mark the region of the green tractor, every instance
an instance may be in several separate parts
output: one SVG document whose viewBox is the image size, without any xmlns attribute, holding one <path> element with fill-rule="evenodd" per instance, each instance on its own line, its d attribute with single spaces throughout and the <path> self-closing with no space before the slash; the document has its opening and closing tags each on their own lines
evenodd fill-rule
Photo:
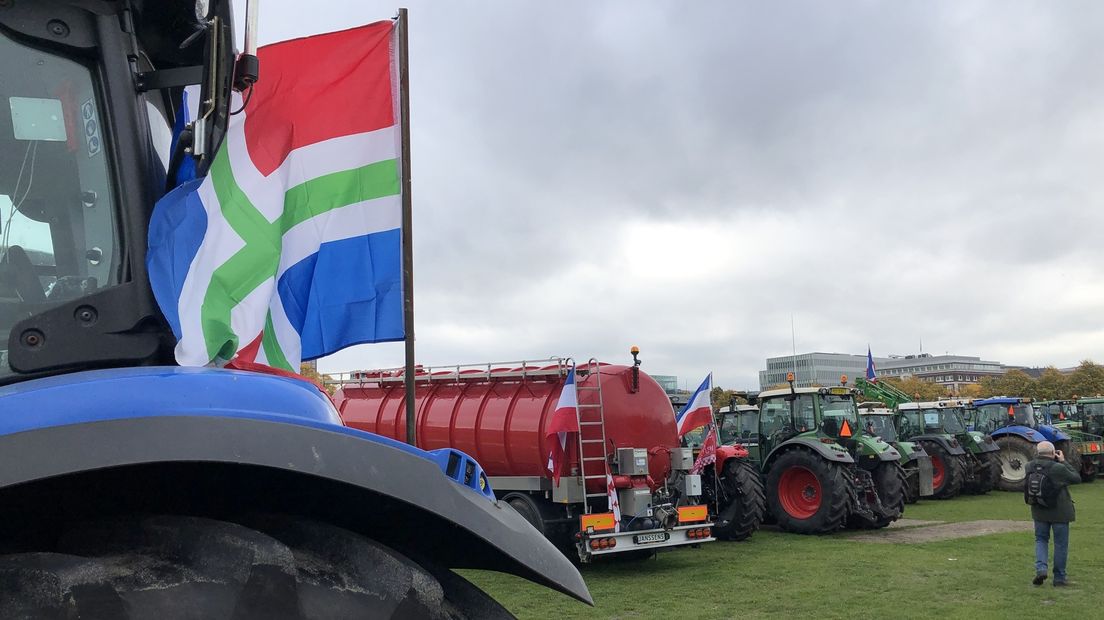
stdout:
<svg viewBox="0 0 1104 620">
<path fill-rule="evenodd" d="M 1078 467 L 1082 482 L 1092 482 L 1100 471 L 1104 440 L 1100 434 L 1100 418 L 1104 416 L 1104 399 L 1082 399 L 1078 401 L 1062 400 L 1035 402 L 1035 414 L 1038 423 L 1051 425 L 1070 436 L 1070 443 L 1078 461 L 1070 463 Z M 1098 412 L 1094 418 L 1086 416 L 1085 411 Z"/>
<path fill-rule="evenodd" d="M 975 495 L 987 493 L 995 488 L 1000 479 L 1001 465 L 999 456 L 1000 448 L 992 438 L 981 432 L 968 430 L 964 416 L 968 402 L 957 400 L 942 400 L 938 401 L 900 403 L 897 409 L 897 427 L 902 437 L 921 443 L 932 458 L 936 499 L 948 499 L 962 492 Z"/>
<path fill-rule="evenodd" d="M 757 415 L 750 409 L 736 412 L 738 443 L 744 445 L 764 476 L 769 512 L 783 530 L 804 534 L 826 534 L 845 528 L 881 528 L 898 519 L 903 514 L 906 496 L 906 477 L 900 463 L 901 453 L 878 437 L 863 434 L 856 404 L 857 392 L 844 386 L 795 388 L 791 380 L 789 388 L 759 393 Z M 725 422 L 721 435 L 732 440 L 732 427 Z"/>
<path fill-rule="evenodd" d="M 876 401 L 871 401 L 859 404 L 860 416 L 863 426 L 863 432 L 869 435 L 876 436 L 893 446 L 901 455 L 900 463 L 906 475 L 906 504 L 914 503 L 921 497 L 928 497 L 934 494 L 932 460 L 920 444 L 913 442 L 900 440 L 896 429 L 894 412 Z"/>
</svg>

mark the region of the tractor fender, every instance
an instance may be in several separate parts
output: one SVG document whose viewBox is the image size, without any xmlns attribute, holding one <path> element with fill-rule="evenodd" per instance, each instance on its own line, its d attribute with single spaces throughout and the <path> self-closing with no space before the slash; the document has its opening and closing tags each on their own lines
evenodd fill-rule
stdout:
<svg viewBox="0 0 1104 620">
<path fill-rule="evenodd" d="M 944 435 L 938 434 L 930 434 L 928 435 L 917 435 L 909 438 L 910 442 L 929 441 L 937 444 L 942 448 L 950 455 L 965 455 L 965 448 L 956 440 L 952 442 L 949 438 Z"/>
<path fill-rule="evenodd" d="M 996 443 L 993 437 L 976 432 L 969 432 L 978 447 L 978 449 L 981 453 L 1000 452 L 1000 446 L 996 444 Z"/>
<path fill-rule="evenodd" d="M 995 430 L 990 435 L 994 440 L 1006 436 L 1015 436 L 1023 439 L 1031 443 L 1038 443 L 1047 439 L 1047 437 L 1041 433 L 1028 427 L 1020 425 L 1010 425 Z"/>
<path fill-rule="evenodd" d="M 779 455 L 790 449 L 797 448 L 808 449 L 832 462 L 851 464 L 855 462 L 850 453 L 833 449 L 829 446 L 839 444 L 825 444 L 814 438 L 806 437 L 796 437 L 781 443 L 772 450 L 764 461 L 764 472 Z"/>
<path fill-rule="evenodd" d="M 749 458 L 749 452 L 744 446 L 738 445 L 723 445 L 716 448 L 716 457 L 714 465 L 716 474 L 719 476 L 723 473 L 725 463 L 730 459 L 735 458 L 740 458 L 745 459 Z"/>
<path fill-rule="evenodd" d="M 362 533 L 413 558 L 426 558 L 445 568 L 481 568 L 511 573 L 590 603 L 591 597 L 581 577 L 564 555 L 507 504 L 496 500 L 476 463 L 456 450 L 424 451 L 394 440 L 342 426 L 330 400 L 310 383 L 281 377 L 217 369 L 133 368 L 79 373 L 28 381 L 0 388 L 0 500 L 3 505 L 23 506 L 32 518 L 44 511 L 93 510 L 92 506 L 134 503 L 140 509 L 167 503 L 191 511 L 275 510 L 323 520 Z"/>
<path fill-rule="evenodd" d="M 1065 441 L 1071 440 L 1071 436 L 1055 426 L 1049 425 L 1040 425 L 1038 431 L 1043 435 L 1045 439 L 1052 442 Z"/>
</svg>

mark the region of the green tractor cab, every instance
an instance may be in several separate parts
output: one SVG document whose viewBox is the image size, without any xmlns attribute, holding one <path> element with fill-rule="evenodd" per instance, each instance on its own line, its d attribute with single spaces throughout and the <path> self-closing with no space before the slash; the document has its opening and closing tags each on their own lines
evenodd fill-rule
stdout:
<svg viewBox="0 0 1104 620">
<path fill-rule="evenodd" d="M 1101 420 L 1104 416 L 1104 398 L 1091 399 L 1043 401 L 1035 403 L 1036 423 L 1051 425 L 1070 436 L 1070 461 L 1079 471 L 1082 482 L 1091 482 L 1096 478 L 1101 466 L 1102 453 L 1104 453 L 1104 440 L 1101 436 Z M 1086 410 L 1092 414 L 1086 415 Z"/>
<path fill-rule="evenodd" d="M 863 425 L 863 432 L 869 435 L 876 436 L 893 446 L 901 455 L 900 463 L 906 475 L 906 503 L 914 503 L 921 497 L 930 497 L 933 493 L 933 471 L 931 458 L 920 444 L 908 441 L 901 441 L 896 430 L 894 412 L 876 401 L 859 404 L 860 415 Z"/>
<path fill-rule="evenodd" d="M 948 499 L 962 492 L 969 494 L 985 494 L 995 488 L 1000 479 L 1001 467 L 999 456 L 999 447 L 993 439 L 984 433 L 968 430 L 964 415 L 968 402 L 959 400 L 948 399 L 937 401 L 900 403 L 897 408 L 897 427 L 900 435 L 924 446 L 933 461 L 935 498 Z"/>
<path fill-rule="evenodd" d="M 825 534 L 845 528 L 881 528 L 903 515 L 906 496 L 906 480 L 899 452 L 879 437 L 864 434 L 856 405 L 857 392 L 847 387 L 795 388 L 787 388 L 759 393 L 757 422 L 753 427 L 749 417 L 739 419 L 741 438 L 746 428 L 748 435 L 742 440 L 752 460 L 758 464 L 765 479 L 769 511 L 783 530 L 802 534 Z"/>
</svg>

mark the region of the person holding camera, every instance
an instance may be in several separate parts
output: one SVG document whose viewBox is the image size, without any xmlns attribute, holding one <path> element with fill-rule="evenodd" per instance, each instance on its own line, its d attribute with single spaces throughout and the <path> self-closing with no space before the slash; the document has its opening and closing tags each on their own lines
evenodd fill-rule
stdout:
<svg viewBox="0 0 1104 620">
<path fill-rule="evenodd" d="M 1066 569 L 1069 537 L 1069 524 L 1075 520 L 1075 508 L 1067 486 L 1080 482 L 1080 475 L 1072 466 L 1065 462 L 1065 455 L 1049 441 L 1042 441 L 1037 445 L 1035 458 L 1027 466 L 1027 477 L 1025 481 L 1025 501 L 1030 505 L 1035 527 L 1035 576 L 1032 583 L 1038 587 L 1048 578 L 1048 550 L 1051 531 L 1054 539 L 1054 573 L 1053 586 L 1059 587 L 1068 585 Z"/>
</svg>

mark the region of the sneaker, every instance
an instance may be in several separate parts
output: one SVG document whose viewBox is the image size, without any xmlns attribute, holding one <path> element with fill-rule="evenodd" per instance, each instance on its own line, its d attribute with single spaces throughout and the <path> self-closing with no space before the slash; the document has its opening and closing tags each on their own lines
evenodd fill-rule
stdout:
<svg viewBox="0 0 1104 620">
<path fill-rule="evenodd" d="M 1047 573 L 1037 573 L 1032 582 L 1033 585 L 1038 586 L 1044 583 L 1047 578 Z M 1055 585 L 1058 585 L 1058 582 L 1055 582 Z"/>
</svg>

